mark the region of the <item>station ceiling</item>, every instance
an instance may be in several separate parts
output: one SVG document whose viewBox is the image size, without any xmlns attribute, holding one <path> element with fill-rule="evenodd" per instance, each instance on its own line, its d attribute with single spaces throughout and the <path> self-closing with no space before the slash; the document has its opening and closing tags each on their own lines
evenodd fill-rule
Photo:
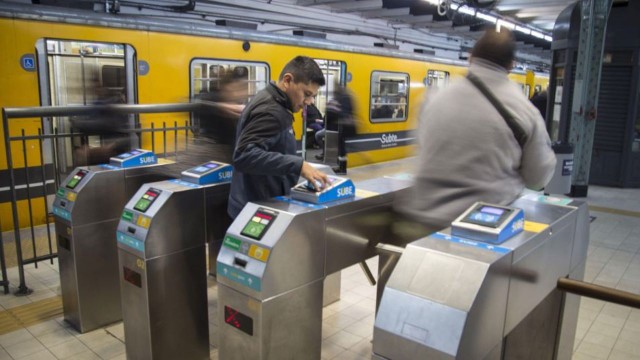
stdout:
<svg viewBox="0 0 640 360">
<path fill-rule="evenodd" d="M 553 27 L 559 13 L 578 0 L 117 0 L 75 0 L 31 0 L 31 2 L 51 5 L 67 3 L 92 3 L 97 6 L 119 3 L 120 12 L 142 15 L 179 17 L 199 21 L 218 21 L 223 18 L 237 23 L 245 21 L 259 24 L 259 30 L 280 31 L 273 26 L 278 26 L 282 29 L 298 29 L 328 33 L 368 36 L 381 39 L 388 45 L 404 43 L 442 51 L 459 51 L 462 56 L 482 34 L 486 27 L 500 25 L 512 28 L 518 42 L 518 51 L 533 62 L 550 64 L 550 51 Z M 166 15 L 167 10 L 174 15 Z"/>
</svg>

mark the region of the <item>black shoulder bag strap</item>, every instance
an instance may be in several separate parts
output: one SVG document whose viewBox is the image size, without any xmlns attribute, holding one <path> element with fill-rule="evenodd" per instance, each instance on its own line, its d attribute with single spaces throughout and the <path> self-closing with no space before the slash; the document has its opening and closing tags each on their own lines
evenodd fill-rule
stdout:
<svg viewBox="0 0 640 360">
<path fill-rule="evenodd" d="M 468 72 L 467 78 L 492 104 L 504 119 L 511 130 L 514 136 L 522 149 L 528 140 L 528 136 L 522 127 L 517 122 L 512 115 L 486 86 L 478 77 Z"/>
</svg>

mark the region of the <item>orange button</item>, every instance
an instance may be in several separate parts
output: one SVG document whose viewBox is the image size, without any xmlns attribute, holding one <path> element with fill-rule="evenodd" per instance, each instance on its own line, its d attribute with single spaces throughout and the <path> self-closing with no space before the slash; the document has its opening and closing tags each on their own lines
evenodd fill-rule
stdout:
<svg viewBox="0 0 640 360">
<path fill-rule="evenodd" d="M 74 201 L 76 200 L 76 196 L 77 194 L 71 191 L 69 191 L 68 193 L 67 191 L 67 196 L 66 196 L 69 201 Z"/>
<path fill-rule="evenodd" d="M 144 228 L 148 228 L 150 224 L 150 218 L 145 216 L 139 215 L 137 221 L 137 225 L 140 226 Z"/>
<path fill-rule="evenodd" d="M 251 245 L 249 251 L 249 256 L 261 261 L 266 262 L 268 259 L 271 250 L 254 245 Z"/>
</svg>

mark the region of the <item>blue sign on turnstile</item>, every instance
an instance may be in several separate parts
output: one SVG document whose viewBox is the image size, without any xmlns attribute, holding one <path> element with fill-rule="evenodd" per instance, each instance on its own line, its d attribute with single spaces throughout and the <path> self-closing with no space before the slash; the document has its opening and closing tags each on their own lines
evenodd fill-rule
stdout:
<svg viewBox="0 0 640 360">
<path fill-rule="evenodd" d="M 152 151 L 141 149 L 136 149 L 131 151 L 118 155 L 114 157 L 110 158 L 110 165 L 115 166 L 119 168 L 127 168 L 146 165 L 150 165 L 157 164 L 158 161 L 156 155 Z"/>
</svg>

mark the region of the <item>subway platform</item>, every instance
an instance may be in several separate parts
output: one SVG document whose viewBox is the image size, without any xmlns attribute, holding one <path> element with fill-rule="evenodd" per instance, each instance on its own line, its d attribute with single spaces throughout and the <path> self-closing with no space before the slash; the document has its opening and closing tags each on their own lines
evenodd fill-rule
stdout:
<svg viewBox="0 0 640 360">
<path fill-rule="evenodd" d="M 23 297 L 13 296 L 18 280 L 18 268 L 10 267 L 8 271 L 12 293 L 0 295 L 0 359 L 40 360 L 57 359 L 126 359 L 123 323 L 117 323 L 81 335 L 63 320 L 58 267 L 55 261 L 38 263 L 38 269 L 31 265 L 25 267 L 26 282 L 33 293 Z M 592 217 L 591 235 L 584 281 L 640 294 L 640 189 L 621 189 L 590 186 L 587 199 Z M 340 300 L 323 308 L 322 347 L 322 359 L 370 359 L 375 311 L 376 287 L 370 285 L 358 265 L 342 271 L 342 284 Z M 640 359 L 640 310 L 582 297 L 581 303 L 573 359 Z M 409 172 L 413 158 L 350 169 L 348 176 L 355 180 L 364 180 L 390 174 Z M 217 340 L 218 330 L 217 315 L 217 285 L 214 278 L 208 277 L 208 295 L 211 359 L 218 359 Z M 367 261 L 373 273 L 377 273 L 378 262 L 375 258 Z M 2 238 L 10 244 L 10 233 Z"/>
</svg>

